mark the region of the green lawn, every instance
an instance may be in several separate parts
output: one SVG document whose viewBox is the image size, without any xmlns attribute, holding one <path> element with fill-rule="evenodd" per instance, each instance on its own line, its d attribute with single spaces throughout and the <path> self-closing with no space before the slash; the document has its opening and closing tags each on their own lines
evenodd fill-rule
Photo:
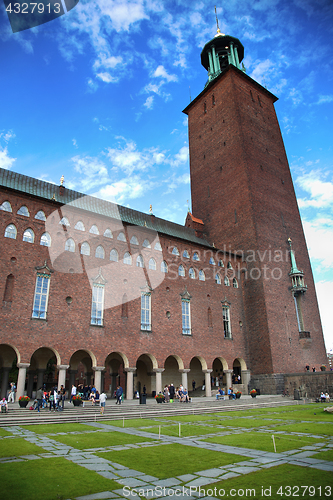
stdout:
<svg viewBox="0 0 333 500">
<path fill-rule="evenodd" d="M 29 461 L 9 464 L 9 463 L 0 464 L 0 470 L 2 481 L 6 483 L 6 487 L 1 489 L 1 500 L 59 500 L 72 499 L 76 497 L 104 491 L 110 491 L 119 487 L 118 483 L 98 475 L 94 472 L 90 471 L 70 462 L 63 458 L 47 459 Z"/>
<path fill-rule="evenodd" d="M 212 427 L 206 427 L 198 425 L 189 425 L 185 424 L 181 424 L 181 437 L 198 436 L 209 434 L 213 434 L 219 430 Z M 161 427 L 161 435 L 165 435 L 179 437 L 179 424 L 175 424 L 171 425 L 163 424 Z M 146 430 L 153 433 L 159 433 L 159 427 L 157 426 L 152 428 Z M 223 429 L 219 429 L 220 433 Z"/>
<path fill-rule="evenodd" d="M 13 435 L 12 434 L 12 433 L 5 430 L 1 428 L 0 429 L 0 437 L 9 436 Z"/>
<path fill-rule="evenodd" d="M 293 432 L 306 433 L 316 435 L 324 435 L 333 436 L 333 424 L 329 423 L 325 423 L 321 424 L 312 422 L 305 422 L 307 423 L 284 424 L 275 426 L 273 422 L 271 428 L 279 431 L 288 432 Z"/>
<path fill-rule="evenodd" d="M 134 419 L 116 420 L 112 420 L 104 421 L 103 419 L 103 424 L 111 425 L 119 427 L 131 427 L 136 428 L 141 427 L 158 425 L 159 424 L 159 420 L 155 420 L 147 419 L 141 418 L 143 419 Z"/>
<path fill-rule="evenodd" d="M 248 448 L 270 452 L 274 452 L 273 440 L 271 434 L 257 432 L 253 433 L 246 433 L 223 436 L 217 436 L 213 438 L 208 438 L 204 441 L 210 442 L 233 446 Z M 322 441 L 313 438 L 283 435 L 274 435 L 277 453 L 300 448 L 304 446 L 314 444 Z"/>
<path fill-rule="evenodd" d="M 112 451 L 104 453 L 95 453 L 101 457 L 116 462 L 128 467 L 162 479 L 199 471 L 205 469 L 216 467 L 244 460 L 245 457 L 229 454 L 222 454 L 218 452 L 196 448 L 175 444 L 170 444 L 166 446 L 158 446 L 140 449 L 133 449 L 129 451 Z"/>
<path fill-rule="evenodd" d="M 333 450 L 331 449 L 332 450 L 322 451 L 312 456 L 312 458 L 323 460 L 333 461 Z"/>
<path fill-rule="evenodd" d="M 52 437 L 52 439 L 77 449 L 83 450 L 84 449 L 99 448 L 122 445 L 127 444 L 132 444 L 142 442 L 146 442 L 150 439 L 116 432 L 95 432 L 97 433 L 82 434 L 59 436 L 59 435 Z"/>
<path fill-rule="evenodd" d="M 238 499 L 243 498 L 249 498 L 256 500 L 261 500 L 268 498 L 271 500 L 279 500 L 289 498 L 315 499 L 332 498 L 332 473 L 303 467 L 299 467 L 291 465 L 282 465 L 268 469 L 218 482 L 203 488 L 209 496 L 213 496 L 224 499 L 228 496 Z M 306 486 L 312 488 L 306 490 Z M 216 491 L 210 491 L 216 487 Z M 253 490 L 251 495 L 249 490 Z M 252 493 L 255 489 L 255 495 Z M 290 491 L 287 486 L 291 487 Z"/>
<path fill-rule="evenodd" d="M 15 456 L 16 457 L 25 455 L 45 453 L 44 449 L 34 444 L 28 442 L 22 438 L 15 438 L 11 439 L 1 440 L 0 451 L 0 457 L 11 457 Z"/>
<path fill-rule="evenodd" d="M 60 423 L 58 424 L 49 424 L 27 425 L 20 426 L 24 429 L 29 430 L 38 434 L 45 434 L 63 432 L 74 432 L 91 431 L 96 429 L 91 426 L 83 424 L 71 423 L 66 423 L 62 424 Z"/>
</svg>

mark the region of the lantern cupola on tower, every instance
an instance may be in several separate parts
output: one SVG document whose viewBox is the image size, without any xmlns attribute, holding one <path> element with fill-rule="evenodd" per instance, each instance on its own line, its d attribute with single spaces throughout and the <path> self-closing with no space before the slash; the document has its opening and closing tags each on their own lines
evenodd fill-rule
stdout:
<svg viewBox="0 0 333 500">
<path fill-rule="evenodd" d="M 244 71 L 245 71 L 244 65 L 242 65 L 242 69 L 240 65 L 244 57 L 244 48 L 240 40 L 229 35 L 226 35 L 220 31 L 217 18 L 216 17 L 217 25 L 217 32 L 213 39 L 208 42 L 204 47 L 201 53 L 201 63 L 208 72 L 208 79 L 207 84 L 218 76 L 231 64 Z"/>
</svg>

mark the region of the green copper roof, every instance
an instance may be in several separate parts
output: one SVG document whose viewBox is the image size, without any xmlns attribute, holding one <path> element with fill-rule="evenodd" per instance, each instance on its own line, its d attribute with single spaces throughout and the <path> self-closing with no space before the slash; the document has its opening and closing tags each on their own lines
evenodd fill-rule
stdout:
<svg viewBox="0 0 333 500">
<path fill-rule="evenodd" d="M 201 245 L 212 248 L 212 245 L 205 240 L 196 236 L 193 229 L 158 218 L 153 215 L 147 214 L 88 195 L 60 186 L 17 173 L 12 171 L 0 168 L 0 185 L 7 188 L 52 202 L 56 202 L 62 205 L 70 204 L 72 206 L 100 215 L 120 220 L 129 224 L 148 228 L 156 231 L 162 234 L 181 239 Z"/>
</svg>

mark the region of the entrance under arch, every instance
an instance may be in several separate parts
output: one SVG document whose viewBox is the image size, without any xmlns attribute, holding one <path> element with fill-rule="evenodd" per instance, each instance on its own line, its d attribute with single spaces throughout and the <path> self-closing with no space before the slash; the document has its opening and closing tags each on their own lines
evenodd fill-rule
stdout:
<svg viewBox="0 0 333 500">
<path fill-rule="evenodd" d="M 221 357 L 219 357 L 214 359 L 212 367 L 213 370 L 211 374 L 212 382 L 212 386 L 219 387 L 226 387 L 226 383 L 227 385 L 225 370 L 229 369 L 228 368 L 228 365 L 225 359 Z"/>
<path fill-rule="evenodd" d="M 92 368 L 94 360 L 92 358 L 91 353 L 84 350 L 78 350 L 71 356 L 69 364 L 69 368 L 67 371 L 67 375 L 66 388 L 68 388 L 70 394 L 71 389 L 72 385 L 77 386 L 79 392 L 83 392 L 84 386 L 90 386 L 94 385 L 94 372 Z"/>
<path fill-rule="evenodd" d="M 17 363 L 18 360 L 16 351 L 13 347 L 7 344 L 0 344 L 0 366 L 1 394 L 1 398 L 6 397 L 10 386 L 10 383 L 13 382 L 17 385 L 18 372 Z"/>
<path fill-rule="evenodd" d="M 102 386 L 104 391 L 109 395 L 113 397 L 116 390 L 118 386 L 122 386 L 125 395 L 126 393 L 127 383 L 127 379 L 126 374 L 124 370 L 124 359 L 122 354 L 117 352 L 113 352 L 108 355 L 105 361 L 105 369 L 104 376 L 102 380 Z"/>
<path fill-rule="evenodd" d="M 42 387 L 43 389 L 48 390 L 57 385 L 58 372 L 57 371 L 57 366 L 59 358 L 58 354 L 54 352 L 51 348 L 45 347 L 41 347 L 34 352 L 30 360 L 30 365 L 27 371 L 27 395 L 30 397 L 34 397 L 37 390 Z"/>
<path fill-rule="evenodd" d="M 173 384 L 175 388 L 181 384 L 182 378 L 181 374 L 178 370 L 183 368 L 183 364 L 182 359 L 175 355 L 171 355 L 166 358 L 164 365 L 164 371 L 162 374 L 162 387 L 164 388 L 165 385 Z"/>
<path fill-rule="evenodd" d="M 242 371 L 246 369 L 246 365 L 245 361 L 241 358 L 236 358 L 233 363 L 232 383 L 235 384 L 242 384 L 244 383 L 242 375 Z"/>
<path fill-rule="evenodd" d="M 203 369 L 206 369 L 206 364 L 204 360 L 200 357 L 193 357 L 190 362 L 190 371 L 188 374 L 188 390 L 191 391 L 193 390 L 193 382 L 195 382 L 195 390 L 201 390 L 205 383 L 205 374 L 203 373 Z"/>
<path fill-rule="evenodd" d="M 142 354 L 138 359 L 136 365 L 137 370 L 136 371 L 134 382 L 134 391 L 138 391 L 140 394 L 144 392 L 144 387 L 148 395 L 149 395 L 156 391 L 156 381 L 155 372 L 153 372 L 154 364 L 157 366 L 156 359 L 152 356 L 148 354 Z"/>
</svg>

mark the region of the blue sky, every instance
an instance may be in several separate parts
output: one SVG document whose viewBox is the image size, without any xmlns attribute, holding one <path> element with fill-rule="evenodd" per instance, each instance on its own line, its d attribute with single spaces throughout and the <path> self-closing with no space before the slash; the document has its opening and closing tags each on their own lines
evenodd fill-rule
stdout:
<svg viewBox="0 0 333 500">
<path fill-rule="evenodd" d="M 2 2 L 0 5 L 0 85 L 1 95 L 0 118 L 0 166 L 57 184 L 64 173 L 66 187 L 111 200 L 147 213 L 151 203 L 155 215 L 183 225 L 190 197 L 187 120 L 181 110 L 203 89 L 208 75 L 200 63 L 200 50 L 216 33 L 214 5 L 209 1 L 125 0 L 82 0 L 74 9 L 62 17 L 34 29 L 13 34 Z M 332 163 L 333 59 L 333 5 L 331 0 L 226 0 L 216 3 L 221 31 L 240 39 L 246 49 L 244 63 L 248 74 L 277 96 L 276 108 L 291 169 L 313 268 L 327 348 L 333 349 L 333 331 L 330 311 L 333 301 L 333 167 Z"/>
</svg>

